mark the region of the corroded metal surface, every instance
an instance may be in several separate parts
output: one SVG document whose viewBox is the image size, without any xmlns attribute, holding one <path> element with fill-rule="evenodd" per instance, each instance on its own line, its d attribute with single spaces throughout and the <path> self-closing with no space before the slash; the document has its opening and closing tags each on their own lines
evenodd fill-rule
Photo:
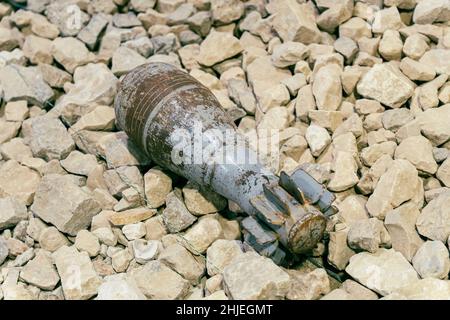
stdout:
<svg viewBox="0 0 450 320">
<path fill-rule="evenodd" d="M 117 123 L 132 139 L 155 163 L 197 183 L 204 188 L 212 190 L 237 203 L 250 216 L 242 221 L 244 240 L 260 253 L 268 256 L 281 264 L 288 254 L 279 244 L 295 253 L 303 253 L 313 248 L 322 237 L 326 224 L 326 218 L 321 212 L 332 213 L 334 196 L 302 170 L 297 170 L 291 177 L 283 173 L 281 180 L 258 162 L 256 153 L 250 149 L 244 138 L 237 133 L 235 125 L 210 91 L 196 80 L 186 73 L 170 65 L 162 63 L 150 63 L 136 68 L 127 74 L 121 82 L 115 105 Z M 174 132 L 184 131 L 194 139 L 189 140 L 188 149 L 177 149 L 180 142 Z M 189 149 L 202 155 L 202 162 L 190 161 L 193 155 L 185 151 Z M 232 139 L 218 140 L 217 135 L 209 133 L 212 129 L 232 137 Z M 201 150 L 195 150 L 197 142 L 201 142 Z M 247 161 L 242 162 L 240 157 L 245 155 Z M 181 161 L 175 162 L 174 153 Z M 196 128 L 200 122 L 201 128 Z"/>
</svg>

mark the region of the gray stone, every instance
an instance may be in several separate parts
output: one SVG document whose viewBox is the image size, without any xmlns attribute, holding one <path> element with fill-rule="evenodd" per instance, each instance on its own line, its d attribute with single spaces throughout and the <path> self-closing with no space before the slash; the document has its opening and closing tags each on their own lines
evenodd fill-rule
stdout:
<svg viewBox="0 0 450 320">
<path fill-rule="evenodd" d="M 48 253 L 40 251 L 35 258 L 26 264 L 23 268 L 20 274 L 20 278 L 24 281 L 39 288 L 43 290 L 53 290 L 59 282 L 60 278 L 54 266 Z"/>
<path fill-rule="evenodd" d="M 386 230 L 383 225 L 382 221 L 375 218 L 371 218 L 369 219 L 359 220 L 352 223 L 349 229 L 348 234 L 348 244 L 352 249 L 370 251 L 368 252 L 374 253 L 378 250 L 379 246 L 383 244 L 387 244 L 390 240 Z"/>
<path fill-rule="evenodd" d="M 134 50 L 142 56 L 146 58 L 147 58 L 154 53 L 154 49 L 152 41 L 147 37 L 141 37 L 139 38 L 127 41 L 123 44 L 126 47 Z"/>
<path fill-rule="evenodd" d="M 52 52 L 54 59 L 64 67 L 69 73 L 73 73 L 76 68 L 94 61 L 95 55 L 89 51 L 86 47 L 84 43 L 77 39 L 72 37 L 66 37 L 64 38 L 58 38 L 53 41 L 52 48 Z"/>
<path fill-rule="evenodd" d="M 1 236 L 0 237 L 0 266 L 1 266 L 8 256 L 9 252 L 9 248 L 8 247 L 5 239 Z"/>
<path fill-rule="evenodd" d="M 80 117 L 93 110 L 96 105 L 103 105 L 107 106 L 112 104 L 114 98 L 117 90 L 117 79 L 105 64 L 101 63 L 90 63 L 86 65 L 76 68 L 74 75 L 74 84 L 70 89 L 67 94 L 58 99 L 54 108 L 50 111 L 62 116 L 66 122 L 72 124 L 77 121 Z"/>
<path fill-rule="evenodd" d="M 33 198 L 41 178 L 38 172 L 25 166 L 21 165 L 16 160 L 9 160 L 0 166 L 0 197 L 4 198 L 9 196 L 13 197 L 29 206 L 33 202 Z"/>
<path fill-rule="evenodd" d="M 124 74 L 138 66 L 143 64 L 147 62 L 146 59 L 137 52 L 136 51 L 124 46 L 120 46 L 114 53 L 112 57 L 112 66 L 111 71 L 115 74 L 113 75 L 119 76 Z"/>
<path fill-rule="evenodd" d="M 37 67 L 25 67 L 14 64 L 10 64 L 0 69 L 0 87 L 3 88 L 4 98 L 6 101 L 21 100 L 26 100 L 32 104 L 36 104 L 42 107 L 53 97 L 53 91 L 44 81 L 43 77 L 40 71 Z"/>
<path fill-rule="evenodd" d="M 385 225 L 389 233 L 391 240 L 393 249 L 402 253 L 405 258 L 410 262 L 418 248 L 422 245 L 423 241 L 417 233 L 415 224 L 420 212 L 415 204 L 407 202 L 386 214 Z"/>
<path fill-rule="evenodd" d="M 101 33 L 105 28 L 108 23 L 107 16 L 100 13 L 93 16 L 90 20 L 86 27 L 85 27 L 78 33 L 77 38 L 85 43 L 90 50 L 94 50 L 97 44 L 99 37 Z"/>
<path fill-rule="evenodd" d="M 0 230 L 3 229 L 15 226 L 19 222 L 28 218 L 27 211 L 25 204 L 12 197 L 5 198 L 0 198 Z"/>
<path fill-rule="evenodd" d="M 62 35 L 68 37 L 72 36 L 76 36 L 79 32 L 89 20 L 89 15 L 80 9 L 79 5 L 73 1 L 53 1 L 46 7 L 46 15 L 50 22 L 58 27 Z"/>
<path fill-rule="evenodd" d="M 23 128 L 24 137 L 28 142 L 34 156 L 43 158 L 48 161 L 55 159 L 63 159 L 75 148 L 75 144 L 72 138 L 60 120 L 58 119 L 47 116 L 40 116 L 28 120 L 24 123 Z"/>
<path fill-rule="evenodd" d="M 120 13 L 113 15 L 112 19 L 112 23 L 117 27 L 122 28 L 129 28 L 142 25 L 141 24 L 141 22 L 133 12 L 130 12 L 121 14 Z"/>
<path fill-rule="evenodd" d="M 191 225 L 196 221 L 196 217 L 191 214 L 187 209 L 183 202 L 181 192 L 179 189 L 175 189 L 175 190 L 167 195 L 166 200 L 166 207 L 162 214 L 164 223 L 166 227 L 170 233 L 176 233 L 185 229 Z"/>
</svg>

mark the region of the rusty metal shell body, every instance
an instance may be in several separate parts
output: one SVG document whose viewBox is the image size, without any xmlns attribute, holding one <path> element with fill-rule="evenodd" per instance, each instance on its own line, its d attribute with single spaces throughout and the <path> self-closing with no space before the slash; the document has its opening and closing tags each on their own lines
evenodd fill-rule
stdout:
<svg viewBox="0 0 450 320">
<path fill-rule="evenodd" d="M 320 211 L 302 207 L 302 202 L 279 185 L 280 179 L 258 161 L 257 155 L 248 145 L 244 138 L 237 133 L 235 125 L 215 97 L 212 92 L 188 74 L 170 65 L 162 63 L 150 63 L 138 67 L 129 72 L 122 80 L 115 100 L 116 122 L 131 138 L 155 163 L 180 175 L 235 202 L 253 218 L 245 220 L 243 226 L 247 231 L 245 239 L 260 252 L 267 252 L 273 259 L 282 260 L 285 255 L 278 242 L 297 254 L 312 249 L 322 236 L 327 221 Z M 192 138 L 180 150 L 179 146 L 184 140 L 174 133 L 184 132 Z M 194 150 L 194 155 L 200 152 L 203 158 L 200 162 L 188 161 L 192 156 L 189 150 Z M 226 140 L 217 139 L 217 132 L 227 136 Z M 294 181 L 288 181 L 294 188 L 302 188 Z M 261 221 L 272 230 L 257 226 Z M 174 154 L 183 161 L 174 161 Z M 200 141 L 201 148 L 196 150 Z M 202 124 L 199 130 L 197 124 Z"/>
</svg>

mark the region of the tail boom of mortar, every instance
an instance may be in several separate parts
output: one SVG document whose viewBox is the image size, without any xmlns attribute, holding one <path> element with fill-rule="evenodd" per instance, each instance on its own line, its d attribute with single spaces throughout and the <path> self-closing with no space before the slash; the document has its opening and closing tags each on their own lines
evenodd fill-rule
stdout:
<svg viewBox="0 0 450 320">
<path fill-rule="evenodd" d="M 257 161 L 257 155 L 248 145 L 211 91 L 189 75 L 173 66 L 162 63 L 151 63 L 134 68 L 122 80 L 115 101 L 116 120 L 118 125 L 155 163 L 180 175 L 196 183 L 203 188 L 212 190 L 237 203 L 249 216 L 242 220 L 244 241 L 258 252 L 271 258 L 278 263 L 282 263 L 286 257 L 285 247 L 291 253 L 303 253 L 312 249 L 323 236 L 328 216 L 335 212 L 333 195 L 303 170 L 298 169 L 291 175 L 282 172 L 279 178 Z M 191 161 L 200 152 L 201 162 Z M 228 136 L 226 140 L 220 139 L 218 133 Z"/>
</svg>

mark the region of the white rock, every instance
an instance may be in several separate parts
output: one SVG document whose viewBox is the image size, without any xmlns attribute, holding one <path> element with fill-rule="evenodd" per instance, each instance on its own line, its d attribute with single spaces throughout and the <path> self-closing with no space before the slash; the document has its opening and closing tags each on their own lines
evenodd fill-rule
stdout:
<svg viewBox="0 0 450 320">
<path fill-rule="evenodd" d="M 275 47 L 272 54 L 271 59 L 274 66 L 282 68 L 287 67 L 296 63 L 299 61 L 304 59 L 307 54 L 307 48 L 304 44 L 297 42 L 288 41 Z"/>
<path fill-rule="evenodd" d="M 320 68 L 314 76 L 313 85 L 313 93 L 316 100 L 318 110 L 326 110 L 333 111 L 337 110 L 341 103 L 342 97 L 342 91 L 341 76 L 342 70 L 336 63 L 331 63 Z"/>
<path fill-rule="evenodd" d="M 225 267 L 229 265 L 236 257 L 243 253 L 241 247 L 237 241 L 232 240 L 218 239 L 207 249 L 207 261 L 206 268 L 207 266 L 208 275 L 213 276 L 218 274 L 222 274 Z"/>
<path fill-rule="evenodd" d="M 289 274 L 291 275 L 291 285 L 288 293 L 287 294 L 286 298 L 290 300 L 316 300 L 330 291 L 330 282 L 326 273 L 325 269 L 318 268 L 308 273 L 304 273 L 296 270 L 289 270 Z"/>
<path fill-rule="evenodd" d="M 244 13 L 244 5 L 241 1 L 235 0 L 211 0 L 211 11 L 213 19 L 221 24 L 228 24 L 234 21 L 239 19 Z"/>
<path fill-rule="evenodd" d="M 450 185 L 450 158 L 448 157 L 440 166 L 436 174 L 436 176 L 445 186 L 449 187 Z"/>
<path fill-rule="evenodd" d="M 158 261 L 151 261 L 134 271 L 132 275 L 137 285 L 141 291 L 147 298 L 157 300 L 162 299 L 171 300 L 184 298 L 187 294 L 189 289 L 189 282 L 183 279 L 180 275 L 173 271 L 162 263 Z"/>
<path fill-rule="evenodd" d="M 132 240 L 131 245 L 133 252 L 134 257 L 136 261 L 141 264 L 144 264 L 151 260 L 155 259 L 158 254 L 159 250 L 159 241 L 153 240 L 137 239 L 133 241 Z"/>
<path fill-rule="evenodd" d="M 57 251 L 57 250 L 63 246 L 68 245 L 69 243 L 68 239 L 60 232 L 59 232 L 57 228 L 53 227 L 47 227 L 41 231 L 39 236 L 38 241 L 41 247 L 42 248 L 48 251 L 53 252 Z"/>
<path fill-rule="evenodd" d="M 448 249 L 445 244 L 440 241 L 426 241 L 417 251 L 412 260 L 412 264 L 416 270 L 423 279 L 430 277 L 440 279 L 447 279 L 450 269 L 450 264 L 449 253 Z"/>
<path fill-rule="evenodd" d="M 406 160 L 398 159 L 393 161 L 392 165 L 387 170 L 380 178 L 373 193 L 369 198 L 366 206 L 371 216 L 383 219 L 388 211 L 394 209 L 403 203 L 414 198 L 416 198 L 418 193 L 423 192 L 422 186 L 416 169 L 411 163 Z M 421 203 L 423 200 L 423 194 L 422 198 L 414 201 Z"/>
<path fill-rule="evenodd" d="M 94 61 L 95 57 L 93 53 L 89 52 L 84 43 L 77 39 L 72 37 L 56 38 L 52 44 L 52 53 L 55 60 L 61 64 L 69 73 L 73 73 L 76 68 Z"/>
<path fill-rule="evenodd" d="M 227 206 L 227 201 L 223 197 L 216 193 L 212 191 L 206 191 L 202 190 L 196 185 L 189 181 L 183 189 L 183 194 L 185 203 L 187 208 L 192 214 L 197 215 L 203 215 L 217 212 L 222 210 Z"/>
<path fill-rule="evenodd" d="M 240 255 L 235 259 L 224 269 L 223 276 L 225 285 L 232 298 L 236 300 L 275 299 L 283 299 L 289 290 L 290 280 L 289 275 L 268 258 L 264 257 L 252 252 L 248 252 Z"/>
<path fill-rule="evenodd" d="M 136 283 L 132 278 L 127 276 L 123 274 L 114 275 L 105 277 L 104 282 L 99 286 L 98 290 L 98 294 L 96 300 L 145 300 L 146 298 L 138 287 Z"/>
<path fill-rule="evenodd" d="M 33 202 L 33 198 L 41 178 L 40 177 L 39 173 L 27 167 L 20 165 L 16 160 L 10 160 L 0 166 L 0 197 L 6 197 L 11 196 L 24 203 L 29 206 Z"/>
<path fill-rule="evenodd" d="M 2 237 L 0 235 L 0 266 L 1 266 L 8 256 L 9 252 L 9 248 L 8 248 L 6 240 Z"/>
<path fill-rule="evenodd" d="M 121 45 L 114 53 L 112 57 L 112 72 L 117 76 L 123 75 L 136 67 L 145 63 L 146 63 L 146 59 L 134 50 L 128 48 Z"/>
<path fill-rule="evenodd" d="M 392 248 L 401 253 L 410 262 L 418 248 L 422 245 L 423 241 L 417 233 L 415 224 L 420 212 L 416 205 L 408 202 L 391 211 L 387 212 L 385 220 L 385 225 L 391 238 Z"/>
<path fill-rule="evenodd" d="M 73 78 L 74 84 L 67 93 L 57 100 L 55 106 L 51 111 L 57 114 L 61 114 L 66 121 L 72 124 L 85 114 L 92 111 L 95 104 L 104 105 L 109 105 L 113 102 L 117 89 L 117 79 L 105 64 L 101 63 L 90 63 L 86 65 L 76 68 Z"/>
<path fill-rule="evenodd" d="M 375 253 L 360 253 L 350 258 L 350 262 L 345 271 L 353 278 L 363 285 L 383 296 L 387 295 L 406 286 L 418 281 L 418 276 L 415 270 L 401 254 L 392 249 L 380 249 Z"/>
<path fill-rule="evenodd" d="M 20 100 L 24 100 L 42 107 L 53 97 L 53 92 L 50 86 L 48 86 L 45 82 L 41 73 L 38 67 L 25 67 L 14 64 L 10 64 L 0 69 L 0 86 L 3 90 L 3 96 L 6 101 Z"/>
<path fill-rule="evenodd" d="M 357 164 L 353 155 L 349 152 L 343 151 L 339 151 L 335 157 L 333 164 L 333 169 L 334 173 L 328 185 L 328 188 L 333 191 L 341 191 L 346 190 L 352 187 L 358 183 L 359 179 L 357 173 Z"/>
<path fill-rule="evenodd" d="M 100 130 L 109 131 L 114 128 L 115 114 L 114 109 L 108 106 L 100 105 L 90 112 L 81 117 L 70 129 L 76 132 L 82 130 Z"/>
<path fill-rule="evenodd" d="M 393 108 L 397 108 L 404 104 L 413 94 L 415 85 L 395 67 L 390 64 L 385 63 L 383 64 L 376 64 L 365 74 L 357 86 L 358 93 L 367 98 L 370 98 L 378 101 L 385 105 Z"/>
<path fill-rule="evenodd" d="M 27 106 L 27 101 L 23 100 L 18 100 L 20 101 L 13 101 L 6 104 L 5 109 L 5 119 L 8 121 L 22 121 L 26 119 L 29 115 L 29 110 Z"/>
<path fill-rule="evenodd" d="M 423 54 L 419 61 L 421 63 L 431 68 L 438 74 L 450 74 L 450 61 L 448 60 L 450 57 L 450 50 L 446 49 L 431 49 Z"/>
<path fill-rule="evenodd" d="M 89 255 L 90 257 L 94 257 L 98 255 L 100 251 L 100 244 L 98 238 L 90 232 L 86 230 L 80 230 L 77 234 L 75 241 L 75 247 L 80 251 L 86 251 Z"/>
<path fill-rule="evenodd" d="M 433 149 L 432 145 L 429 140 L 421 136 L 412 136 L 414 137 L 409 137 L 403 140 L 395 150 L 395 159 L 403 159 L 407 160 L 413 164 L 417 169 L 426 173 L 433 174 L 437 171 L 437 164 L 433 156 Z"/>
<path fill-rule="evenodd" d="M 210 215 L 202 216 L 191 228 L 189 228 L 186 232 L 183 238 L 183 245 L 190 251 L 195 255 L 199 255 L 204 253 L 210 245 L 222 235 L 222 227 L 218 220 L 214 216 Z"/>
<path fill-rule="evenodd" d="M 75 148 L 75 144 L 72 138 L 60 120 L 46 116 L 41 116 L 39 117 L 32 118 L 24 122 L 23 127 L 23 132 L 26 140 L 28 141 L 34 156 L 43 158 L 48 161 L 54 159 L 63 159 Z"/>
<path fill-rule="evenodd" d="M 279 34 L 283 41 L 293 41 L 307 44 L 320 42 L 320 31 L 317 26 L 312 8 L 307 4 L 302 4 L 298 3 L 294 0 L 287 0 L 277 3 L 279 7 L 273 21 L 273 27 L 278 34 Z"/>
<path fill-rule="evenodd" d="M 65 298 L 71 300 L 84 299 L 82 300 L 88 299 L 97 294 L 101 281 L 94 269 L 91 260 L 86 252 L 79 253 L 73 246 L 70 247 L 64 246 L 54 253 L 55 263 L 59 274 L 61 278 L 61 282 Z"/>
<path fill-rule="evenodd" d="M 149 162 L 148 158 L 144 156 L 142 152 L 134 145 L 127 135 L 123 132 L 119 132 L 115 133 L 112 133 L 103 137 L 97 142 L 97 146 L 101 155 L 104 156 L 108 165 L 108 168 L 115 168 L 123 166 L 131 166 L 148 164 Z"/>
<path fill-rule="evenodd" d="M 111 255 L 111 263 L 114 270 L 118 273 L 125 272 L 129 266 L 131 261 L 133 257 L 128 249 L 121 249 L 115 248 L 119 250 Z"/>
<path fill-rule="evenodd" d="M 413 22 L 417 24 L 431 24 L 436 21 L 448 21 L 450 14 L 450 6 L 447 0 L 429 0 L 427 1 L 419 1 L 416 6 L 414 11 L 413 18 Z"/>
<path fill-rule="evenodd" d="M 305 136 L 313 156 L 319 156 L 322 152 L 331 142 L 331 138 L 327 130 L 323 128 L 313 124 L 307 128 Z"/>
<path fill-rule="evenodd" d="M 139 239 L 145 236 L 146 233 L 146 229 L 144 223 L 140 222 L 133 224 L 128 224 L 122 227 L 122 231 L 126 238 L 131 241 L 134 240 Z"/>
<path fill-rule="evenodd" d="M 26 264 L 23 268 L 20 274 L 20 278 L 24 281 L 41 289 L 46 290 L 53 290 L 56 286 L 60 279 L 60 278 L 50 258 L 47 253 L 40 251 L 35 258 Z"/>
<path fill-rule="evenodd" d="M 110 227 L 101 227 L 92 231 L 92 232 L 100 241 L 102 243 L 109 246 L 114 246 L 117 244 L 118 236 L 114 234 Z"/>
<path fill-rule="evenodd" d="M 211 66 L 234 56 L 238 54 L 243 50 L 240 44 L 239 40 L 229 33 L 212 31 L 209 34 L 201 44 L 200 49 L 199 55 L 197 57 L 197 61 L 201 64 L 207 66 Z"/>
<path fill-rule="evenodd" d="M 93 216 L 100 212 L 100 205 L 92 197 L 92 196 L 75 184 L 69 175 L 50 174 L 45 176 L 42 180 L 37 190 L 34 202 L 31 208 L 32 212 L 45 221 L 54 225 L 61 231 L 74 236 L 80 230 L 89 226 Z"/>
<path fill-rule="evenodd" d="M 88 176 L 91 171 L 96 168 L 98 164 L 95 156 L 88 154 L 84 154 L 78 151 L 74 150 L 63 160 L 60 161 L 62 167 L 68 171 L 68 172 L 80 175 Z"/>
<path fill-rule="evenodd" d="M 182 276 L 185 279 L 189 281 L 194 284 L 199 283 L 201 278 L 205 272 L 205 262 L 203 257 L 197 256 L 192 255 L 188 250 L 181 245 L 177 243 L 170 245 L 163 250 L 157 259 L 162 262 Z"/>
<path fill-rule="evenodd" d="M 418 216 L 416 224 L 419 234 L 432 240 L 438 240 L 444 242 L 447 240 L 450 234 L 450 208 L 448 204 L 450 200 L 450 192 L 443 192 L 438 196 L 427 204 L 422 210 L 419 216 Z"/>
<path fill-rule="evenodd" d="M 403 299 L 414 300 L 449 300 L 450 296 L 450 285 L 449 281 L 445 280 L 440 280 L 433 278 L 427 278 L 425 279 L 411 283 L 411 284 L 401 289 L 396 291 L 389 296 L 384 297 L 388 300 L 391 296 L 395 300 Z"/>
</svg>

